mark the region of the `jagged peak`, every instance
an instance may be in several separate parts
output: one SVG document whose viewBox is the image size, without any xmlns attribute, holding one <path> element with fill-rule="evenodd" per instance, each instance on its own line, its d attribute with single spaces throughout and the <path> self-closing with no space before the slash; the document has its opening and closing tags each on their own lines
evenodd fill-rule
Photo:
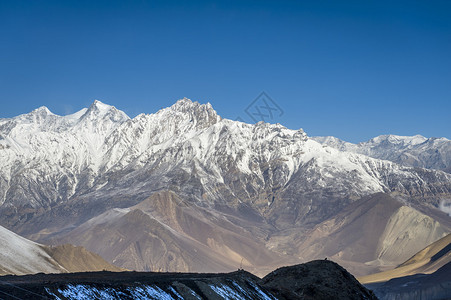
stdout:
<svg viewBox="0 0 451 300">
<path fill-rule="evenodd" d="M 94 100 L 94 101 L 84 113 L 80 118 L 80 120 L 88 118 L 101 118 L 108 117 L 113 121 L 118 121 L 122 122 L 127 120 L 130 119 L 123 111 L 116 109 L 116 107 L 104 103 L 98 100 Z"/>
<path fill-rule="evenodd" d="M 206 104 L 202 104 L 196 101 L 192 101 L 191 99 L 185 97 L 183 98 L 178 100 L 176 103 L 169 107 L 172 110 L 180 111 L 182 112 L 186 112 L 189 110 L 193 110 L 199 109 L 206 110 L 210 110 L 217 114 L 210 103 L 208 101 Z"/>
<path fill-rule="evenodd" d="M 180 118 L 184 119 L 188 122 L 191 123 L 190 127 L 203 128 L 207 127 L 214 124 L 218 122 L 222 119 L 213 108 L 210 103 L 202 104 L 196 101 L 193 101 L 185 97 L 179 100 L 174 104 L 167 108 L 162 109 L 153 115 L 159 116 L 165 119 Z"/>
<path fill-rule="evenodd" d="M 93 102 L 88 109 L 88 110 L 92 110 L 107 111 L 111 109 L 116 109 L 115 107 L 104 103 L 98 100 L 94 100 Z"/>
<path fill-rule="evenodd" d="M 50 115 L 54 115 L 46 106 L 42 106 L 32 111 L 31 113 L 36 113 Z"/>
<path fill-rule="evenodd" d="M 185 103 L 189 104 L 198 103 L 197 101 L 193 101 L 190 99 L 186 97 L 184 97 L 176 101 L 176 105 L 178 103 Z"/>
</svg>

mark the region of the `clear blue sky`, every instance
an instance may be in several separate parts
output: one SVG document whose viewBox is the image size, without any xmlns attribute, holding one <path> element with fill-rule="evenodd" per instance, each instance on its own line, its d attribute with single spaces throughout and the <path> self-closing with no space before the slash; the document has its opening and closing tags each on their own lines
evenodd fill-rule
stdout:
<svg viewBox="0 0 451 300">
<path fill-rule="evenodd" d="M 11 117 L 44 105 L 57 114 L 70 113 L 87 106 L 95 99 L 115 106 L 133 117 L 141 112 L 152 113 L 184 97 L 203 102 L 210 102 L 222 117 L 252 121 L 245 113 L 246 107 L 264 90 L 285 112 L 272 120 L 293 129 L 304 128 L 309 135 L 333 135 L 352 142 L 362 141 L 381 134 L 440 136 L 451 138 L 451 1 L 225 1 L 221 2 L 173 1 L 39 1 L 0 1 L 0 117 Z"/>
</svg>

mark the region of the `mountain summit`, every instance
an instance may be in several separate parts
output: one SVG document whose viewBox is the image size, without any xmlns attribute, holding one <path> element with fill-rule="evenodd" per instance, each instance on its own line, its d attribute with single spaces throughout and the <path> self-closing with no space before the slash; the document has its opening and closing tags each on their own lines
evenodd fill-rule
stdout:
<svg viewBox="0 0 451 300">
<path fill-rule="evenodd" d="M 108 105 L 103 103 L 96 99 L 81 117 L 80 121 L 87 119 L 93 119 L 91 120 L 109 118 L 111 121 L 121 123 L 130 119 L 124 112 L 118 110 L 113 106 Z"/>
</svg>

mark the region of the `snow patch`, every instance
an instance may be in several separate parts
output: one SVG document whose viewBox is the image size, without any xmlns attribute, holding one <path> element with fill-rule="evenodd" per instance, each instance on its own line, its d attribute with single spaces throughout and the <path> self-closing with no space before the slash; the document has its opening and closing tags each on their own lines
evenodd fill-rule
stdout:
<svg viewBox="0 0 451 300">
<path fill-rule="evenodd" d="M 229 300 L 238 299 L 242 299 L 243 297 L 244 296 L 239 293 L 238 293 L 229 287 L 225 285 L 218 286 L 216 285 L 210 285 L 210 287 L 213 291 L 224 299 Z"/>
<path fill-rule="evenodd" d="M 174 300 L 174 298 L 169 294 L 158 287 L 147 286 L 143 288 L 140 287 L 129 289 L 130 292 L 134 298 L 135 299 L 141 299 L 145 300 L 149 299 L 162 300 Z"/>
</svg>

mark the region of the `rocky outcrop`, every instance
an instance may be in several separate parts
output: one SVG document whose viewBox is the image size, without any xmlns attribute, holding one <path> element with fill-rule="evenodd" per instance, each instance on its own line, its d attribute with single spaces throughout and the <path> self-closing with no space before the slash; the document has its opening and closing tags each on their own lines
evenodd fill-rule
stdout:
<svg viewBox="0 0 451 300">
<path fill-rule="evenodd" d="M 262 285 L 270 291 L 279 299 L 310 299 L 314 300 L 341 299 L 345 300 L 358 299 L 377 299 L 374 293 L 362 286 L 352 275 L 339 265 L 331 261 L 325 260 L 318 260 L 298 265 L 280 268 L 270 273 L 262 279 Z"/>
</svg>

